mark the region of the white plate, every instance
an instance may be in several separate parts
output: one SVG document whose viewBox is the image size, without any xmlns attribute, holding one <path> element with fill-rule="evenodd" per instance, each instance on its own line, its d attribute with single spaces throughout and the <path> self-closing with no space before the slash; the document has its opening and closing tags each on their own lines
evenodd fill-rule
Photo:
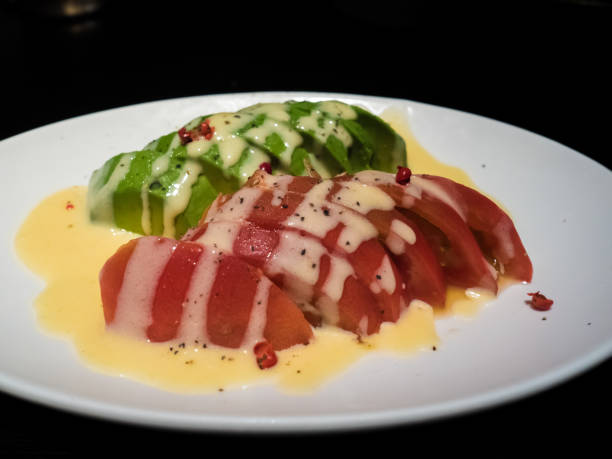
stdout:
<svg viewBox="0 0 612 459">
<path fill-rule="evenodd" d="M 408 101 L 342 94 L 300 93 L 253 93 L 188 98 L 156 102 L 101 112 L 49 125 L 0 142 L 0 156 L 5 166 L 0 265 L 2 283 L 0 307 L 0 389 L 21 397 L 82 414 L 148 425 L 201 430 L 246 431 L 295 431 L 345 429 L 408 423 L 465 412 L 519 398 L 561 382 L 604 360 L 612 354 L 612 318 L 607 289 L 612 272 L 611 211 L 612 174 L 599 164 L 562 145 L 529 132 L 479 116 Z M 499 199 L 511 212 L 536 270 L 532 286 L 514 286 L 472 320 L 454 318 L 437 322 L 442 345 L 437 352 L 426 352 L 407 360 L 371 355 L 309 396 L 283 395 L 273 387 L 260 387 L 201 396 L 172 394 L 125 379 L 105 376 L 83 365 L 68 342 L 42 334 L 37 327 L 32 304 L 43 284 L 22 266 L 13 252 L 14 234 L 30 210 L 46 195 L 71 185 L 87 183 L 90 173 L 114 153 L 137 149 L 152 139 L 203 113 L 238 109 L 256 102 L 295 99 L 321 100 L 331 98 L 361 104 L 378 113 L 391 105 L 405 112 L 419 141 L 440 160 L 463 167 L 482 189 Z M 526 292 L 538 289 L 556 300 L 545 321 L 525 304 Z"/>
</svg>

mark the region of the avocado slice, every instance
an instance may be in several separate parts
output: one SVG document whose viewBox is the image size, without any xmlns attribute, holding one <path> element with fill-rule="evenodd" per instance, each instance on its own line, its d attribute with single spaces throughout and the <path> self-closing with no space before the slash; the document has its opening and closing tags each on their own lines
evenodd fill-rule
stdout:
<svg viewBox="0 0 612 459">
<path fill-rule="evenodd" d="M 88 200 L 91 219 L 111 224 L 136 233 L 180 237 L 191 227 L 196 226 L 202 214 L 219 193 L 230 193 L 238 189 L 264 162 L 271 163 L 273 173 L 305 175 L 310 167 L 325 179 L 344 172 L 353 173 L 367 169 L 376 169 L 391 172 L 399 165 L 406 166 L 405 145 L 400 136 L 382 119 L 362 108 L 337 101 L 288 101 L 284 103 L 256 104 L 232 113 L 218 113 L 195 118 L 179 130 L 164 135 L 146 145 L 144 149 L 114 156 L 91 175 Z"/>
</svg>

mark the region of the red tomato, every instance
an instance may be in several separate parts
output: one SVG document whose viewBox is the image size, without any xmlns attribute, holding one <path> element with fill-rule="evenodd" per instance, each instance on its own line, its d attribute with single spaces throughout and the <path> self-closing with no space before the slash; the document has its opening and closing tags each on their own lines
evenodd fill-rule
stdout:
<svg viewBox="0 0 612 459">
<path fill-rule="evenodd" d="M 277 250 L 282 232 L 276 229 L 264 228 L 245 221 L 236 223 L 236 235 L 233 241 L 232 253 L 251 265 L 258 267 L 274 282 L 290 294 L 293 300 L 299 304 L 309 304 L 333 314 L 337 312 L 338 326 L 347 330 L 360 334 L 369 334 L 377 332 L 386 314 L 393 314 L 386 311 L 384 303 L 379 302 L 363 281 L 354 274 L 348 275 L 339 288 L 341 295 L 337 301 L 331 300 L 326 293 L 325 283 L 330 275 L 330 265 L 332 259 L 344 260 L 350 264 L 350 260 L 336 253 L 327 250 L 320 239 L 298 231 L 286 230 L 315 247 L 323 255 L 313 262 L 312 270 L 318 270 L 318 276 L 315 285 L 307 285 L 286 267 L 279 267 L 273 263 L 277 258 Z M 227 223 L 216 220 L 201 226 L 194 236 L 205 237 L 207 232 Z M 287 260 L 287 264 L 293 264 L 294 260 Z M 197 238 L 194 242 L 199 243 Z"/>
<path fill-rule="evenodd" d="M 435 307 L 443 307 L 446 299 L 446 285 L 443 273 L 439 262 L 430 245 L 428 240 L 417 224 L 411 219 L 397 210 L 388 211 L 372 210 L 367 215 L 368 219 L 376 226 L 383 241 L 387 241 L 391 233 L 391 225 L 396 220 L 408 226 L 415 234 L 414 244 L 403 243 L 403 251 L 399 253 L 392 253 L 391 257 L 395 262 L 406 284 L 406 294 L 407 300 L 418 299 L 426 302 Z"/>
<path fill-rule="evenodd" d="M 366 214 L 359 214 L 356 210 L 342 205 L 341 201 L 333 200 L 333 195 L 340 190 L 339 184 L 330 184 L 330 191 L 325 200 L 332 214 L 340 209 L 347 213 L 360 216 L 371 223 L 377 229 L 379 244 L 372 240 L 366 242 L 356 251 L 348 255 L 351 261 L 357 268 L 358 276 L 368 284 L 376 280 L 376 268 L 379 267 L 384 256 L 390 256 L 395 263 L 391 263 L 397 287 L 393 295 L 383 291 L 376 295 L 385 305 L 384 321 L 394 321 L 398 319 L 403 297 L 406 304 L 415 297 L 435 306 L 443 306 L 445 301 L 446 287 L 440 266 L 425 238 L 421 235 L 417 226 L 396 210 L 386 211 L 374 210 Z M 283 206 L 274 201 L 277 196 L 267 184 L 260 181 L 253 185 L 263 190 L 254 210 L 247 218 L 257 225 L 274 228 L 287 228 L 286 219 L 296 214 L 295 210 L 303 201 L 306 193 L 320 181 L 308 177 L 294 177 L 287 188 L 287 192 L 281 194 Z M 394 219 L 402 221 L 419 234 L 414 244 L 405 244 L 403 254 L 387 254 L 383 246 L 389 235 L 391 223 Z M 344 225 L 340 224 L 325 236 L 324 243 L 328 249 L 346 251 L 343 241 L 338 241 L 338 237 Z M 350 176 L 343 176 L 348 180 Z"/>
<path fill-rule="evenodd" d="M 206 309 L 205 334 L 212 343 L 227 347 L 244 346 L 245 336 L 253 339 L 252 314 L 265 296 L 265 323 L 259 333 L 265 339 L 258 344 L 260 366 L 276 363 L 274 350 L 306 342 L 313 336 L 309 323 L 327 322 L 361 335 L 376 333 L 383 321 L 396 321 L 404 305 L 417 298 L 437 307 L 445 304 L 446 284 L 464 287 L 481 287 L 497 293 L 497 270 L 521 281 L 531 281 L 532 265 L 510 217 L 489 199 L 476 191 L 445 178 L 427 175 L 411 175 L 404 171 L 399 184 L 392 174 L 370 171 L 358 177 L 339 176 L 318 188 L 322 193 L 307 194 L 320 180 L 308 177 L 278 178 L 258 170 L 246 184 L 256 190 L 217 197 L 198 227 L 189 231 L 180 242 L 162 238 L 167 261 L 159 278 L 152 283 L 151 322 L 145 330 L 152 342 L 174 339 L 179 332 L 188 293 L 193 291 L 191 282 L 197 267 L 204 263 L 215 264 Z M 129 307 L 129 293 L 123 286 L 127 263 L 147 263 L 134 257 L 136 239 L 122 247 L 106 263 L 100 274 L 101 289 L 106 323 L 113 324 L 118 308 Z M 396 208 L 365 210 L 346 206 L 334 197 L 348 179 L 380 188 L 393 199 Z M 300 225 L 309 214 L 317 226 Z M 363 233 L 346 233 L 364 227 Z"/>
<path fill-rule="evenodd" d="M 291 217 L 297 215 L 296 210 L 304 201 L 304 194 L 289 191 L 280 195 L 282 199 L 270 189 L 261 189 L 261 195 L 253 205 L 250 213 L 244 214 L 244 218 L 252 224 L 245 227 L 242 231 L 249 231 L 249 236 L 244 235 L 238 239 L 237 243 L 247 245 L 237 250 L 248 255 L 250 260 L 257 266 L 261 266 L 262 260 L 257 254 L 265 258 L 277 242 L 273 232 L 268 230 L 276 230 L 295 231 L 294 227 L 286 221 Z M 362 242 L 356 249 L 352 247 L 347 251 L 346 241 L 339 241 L 339 237 L 345 227 L 341 221 L 329 231 L 321 238 L 301 230 L 301 233 L 317 240 L 329 251 L 347 259 L 353 267 L 358 278 L 367 285 L 377 282 L 377 270 L 389 256 L 376 237 Z M 372 293 L 383 310 L 383 321 L 395 321 L 399 318 L 402 302 L 402 278 L 394 265 L 389 258 L 389 267 L 395 288 L 393 292 L 382 290 Z M 227 201 L 216 209 L 214 216 L 216 222 L 231 217 L 231 210 L 235 204 L 231 201 Z M 326 212 L 335 213 L 340 206 L 333 204 L 333 209 L 317 209 L 322 213 Z M 354 212 L 348 209 L 344 209 L 347 213 Z M 312 179 L 308 179 L 307 183 L 311 183 Z M 248 254 L 249 250 L 256 253 Z M 366 216 L 360 216 L 366 221 Z"/>
<path fill-rule="evenodd" d="M 477 191 L 443 177 L 423 175 L 424 179 L 434 182 L 441 187 L 448 193 L 454 196 L 456 201 L 461 207 L 466 217 L 467 224 L 476 235 L 481 248 L 485 254 L 493 260 L 502 274 L 524 282 L 531 282 L 533 270 L 531 261 L 523 245 L 520 237 L 510 217 L 491 200 Z"/>
<path fill-rule="evenodd" d="M 183 315 L 185 303 L 195 298 L 187 298 L 188 291 L 198 297 L 198 285 L 192 286 L 194 272 L 201 263 L 217 264 L 216 270 L 211 270 L 209 275 L 214 275 L 207 302 L 203 302 L 202 316 L 207 318 L 203 335 L 208 337 L 210 343 L 225 347 L 235 348 L 241 345 L 250 322 L 258 287 L 263 282 L 268 282 L 266 295 L 260 296 L 265 304 L 265 320 L 263 336 L 275 349 L 282 349 L 297 344 L 307 343 L 312 337 L 312 329 L 295 303 L 276 286 L 268 281 L 260 270 L 229 254 L 220 255 L 206 246 L 194 242 L 169 240 L 152 236 L 133 240 L 119 249 L 105 264 L 100 275 L 100 282 L 106 323 L 111 326 L 115 320 L 117 308 L 128 308 L 138 304 L 135 297 L 143 294 L 139 291 L 128 291 L 123 288 L 126 267 L 129 261 L 131 269 L 138 270 L 138 263 L 147 263 L 149 259 L 133 257 L 135 248 L 140 241 L 153 238 L 164 242 L 171 241 L 173 250 L 158 280 L 149 287 L 156 290 L 149 305 L 152 322 L 143 330 L 151 341 L 158 342 L 181 338 L 178 334 L 182 320 L 188 320 Z"/>
<path fill-rule="evenodd" d="M 203 247 L 193 244 L 178 242 L 158 281 L 151 312 L 153 320 L 147 330 L 147 337 L 154 342 L 162 342 L 172 339 L 177 336 L 177 331 L 180 324 L 183 310 L 183 304 L 186 300 L 193 272 L 203 253 Z"/>
<path fill-rule="evenodd" d="M 403 185 L 395 183 L 395 177 L 389 174 L 378 173 L 378 175 L 364 176 L 359 177 L 360 183 L 376 186 L 387 193 L 395 201 L 398 208 L 411 220 L 415 221 L 423 232 L 428 233 L 431 225 L 443 234 L 448 247 L 440 246 L 432 246 L 433 250 L 442 256 L 441 261 L 442 267 L 447 283 L 463 287 L 481 287 L 497 293 L 497 283 L 494 271 L 487 262 L 473 234 L 462 217 L 453 206 L 443 199 L 414 184 L 414 178 L 419 176 L 413 175 L 410 183 Z M 350 176 L 339 176 L 334 180 L 341 181 L 351 180 Z M 430 245 L 436 242 L 440 238 L 428 237 Z M 428 225 L 421 225 L 420 220 L 414 216 L 421 217 Z M 380 182 L 375 181 L 380 177 Z"/>
<path fill-rule="evenodd" d="M 493 268 L 488 264 L 473 234 L 460 216 L 449 206 L 444 203 L 425 196 L 422 200 L 416 200 L 414 206 L 409 210 L 402 209 L 402 212 L 419 225 L 421 231 L 428 235 L 428 242 L 440 256 L 443 271 L 448 284 L 467 288 L 478 287 L 484 288 L 496 293 L 498 288 Z M 441 238 L 437 230 L 441 231 L 445 238 Z M 435 246 L 433 241 L 439 241 Z M 414 216 L 422 217 L 422 220 Z"/>
<path fill-rule="evenodd" d="M 113 256 L 106 262 L 101 270 L 99 277 L 104 314 L 106 323 L 111 323 L 114 319 L 117 306 L 117 299 L 123 283 L 124 275 L 127 264 L 136 246 L 137 240 L 133 240 L 121 246 Z"/>
</svg>

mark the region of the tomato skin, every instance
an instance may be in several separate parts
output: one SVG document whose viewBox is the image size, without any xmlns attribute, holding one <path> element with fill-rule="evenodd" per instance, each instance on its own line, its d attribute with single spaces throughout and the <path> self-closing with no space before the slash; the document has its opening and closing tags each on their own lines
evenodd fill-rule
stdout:
<svg viewBox="0 0 612 459">
<path fill-rule="evenodd" d="M 212 288 L 208 308 L 207 333 L 213 343 L 224 347 L 237 348 L 241 346 L 250 320 L 255 296 L 258 286 L 264 281 L 265 277 L 261 270 L 254 267 L 235 256 L 224 255 L 217 260 L 219 264 L 216 278 Z M 313 337 L 312 329 L 295 303 L 279 288 L 270 282 L 267 299 L 266 313 L 266 323 L 264 328 L 263 337 L 276 350 L 281 350 L 297 344 L 307 344 Z"/>
<path fill-rule="evenodd" d="M 376 299 L 373 294 L 364 283 L 360 281 L 354 276 L 349 276 L 344 281 L 341 298 L 337 301 L 338 319 L 336 326 L 360 335 L 368 335 L 378 332 L 385 313 L 383 306 Z M 331 267 L 331 257 L 326 254 L 321 257 L 320 262 L 320 272 L 319 279 L 315 287 L 317 306 L 325 311 L 325 303 L 330 300 L 322 296 L 323 286 L 328 277 Z M 367 317 L 367 327 L 364 329 L 362 321 Z"/>
<path fill-rule="evenodd" d="M 331 304 L 326 297 L 324 286 L 330 272 L 330 257 L 346 260 L 350 264 L 350 260 L 340 254 L 327 250 L 321 239 L 301 231 L 292 229 L 282 230 L 263 227 L 244 221 L 239 223 L 231 222 L 237 229 L 231 253 L 251 265 L 259 268 L 278 286 L 289 293 L 290 297 L 297 303 L 308 303 L 318 307 L 317 302 L 325 303 L 328 309 Z M 332 302 L 338 309 L 340 327 L 362 335 L 361 322 L 364 317 L 368 317 L 367 334 L 377 332 L 385 316 L 385 303 L 381 304 L 363 281 L 359 280 L 355 274 L 351 274 L 344 283 L 341 296 L 337 302 Z M 303 239 L 307 239 L 309 243 L 319 246 L 323 254 L 317 263 L 318 277 L 314 285 L 310 286 L 282 267 L 280 271 L 272 264 L 281 236 L 285 232 L 299 235 Z M 202 225 L 195 235 L 205 238 L 206 232 L 218 225 L 223 225 L 228 223 L 216 220 Z M 303 296 L 303 291 L 307 291 L 313 296 Z M 318 321 L 316 317 L 310 317 L 315 325 Z"/>
<path fill-rule="evenodd" d="M 354 277 L 348 277 L 344 284 L 343 294 L 338 303 L 340 307 L 339 327 L 352 332 L 358 335 L 370 335 L 378 332 L 385 314 L 385 310 L 380 306 L 370 307 L 378 304 L 369 289 Z M 367 317 L 367 323 L 364 328 L 363 321 Z"/>
<path fill-rule="evenodd" d="M 270 189 L 260 186 L 261 194 L 253 205 L 252 210 L 242 217 L 250 223 L 241 230 L 241 235 L 236 241 L 234 251 L 248 257 L 250 263 L 261 268 L 266 257 L 278 242 L 275 231 L 297 231 L 312 238 L 316 238 L 330 252 L 347 259 L 355 271 L 358 278 L 367 285 L 376 282 L 376 270 L 389 255 L 376 237 L 364 241 L 354 250 L 347 250 L 347 246 L 339 238 L 345 226 L 341 221 L 321 238 L 303 230 L 298 230 L 286 221 L 291 217 L 297 215 L 296 211 L 305 199 L 304 193 L 292 190 L 306 191 L 319 182 L 307 177 L 297 177 L 288 185 L 288 190 L 280 195 L 282 200 Z M 383 321 L 396 321 L 399 317 L 404 302 L 401 276 L 393 262 L 389 259 L 389 267 L 397 289 L 391 293 L 382 290 L 376 293 L 369 293 L 370 298 L 374 294 L 374 302 L 379 304 L 384 311 L 382 317 Z M 231 214 L 230 210 L 234 204 L 227 199 L 217 207 L 212 215 L 214 222 L 223 221 Z M 335 212 L 343 207 L 331 202 Z M 345 207 L 343 211 L 357 213 Z M 201 236 L 201 232 L 194 232 L 195 237 Z M 368 217 L 359 214 L 365 221 Z M 326 209 L 318 209 L 322 212 Z"/>
<path fill-rule="evenodd" d="M 288 295 L 275 285 L 272 285 L 269 292 L 266 326 L 265 327 L 264 336 L 274 350 L 280 350 L 285 349 L 297 344 L 308 344 L 313 336 L 312 328 L 302 312 L 289 297 Z"/>
<path fill-rule="evenodd" d="M 258 283 L 258 279 L 255 268 L 231 256 L 224 256 L 216 260 L 218 264 L 215 280 L 211 290 L 208 304 L 206 329 L 207 335 L 212 343 L 229 348 L 239 348 L 248 325 Z"/>
<path fill-rule="evenodd" d="M 441 187 L 448 193 L 453 195 L 456 201 L 461 207 L 466 217 L 466 221 L 471 230 L 479 235 L 478 241 L 483 252 L 499 264 L 503 274 L 520 281 L 531 282 L 533 273 L 533 266 L 525 248 L 512 220 L 497 204 L 482 194 L 470 188 L 443 177 L 423 175 L 424 179 L 434 182 Z"/>
<path fill-rule="evenodd" d="M 446 284 L 443 272 L 435 255 L 425 236 L 417 224 L 410 218 L 397 210 L 385 211 L 375 209 L 368 212 L 367 217 L 376 227 L 381 237 L 386 241 L 390 236 L 394 237 L 391 228 L 394 220 L 401 222 L 410 228 L 415 233 L 415 239 L 413 244 L 404 243 L 404 250 L 400 253 L 390 253 L 392 258 L 401 274 L 406 285 L 405 297 L 408 302 L 414 299 L 419 299 L 435 307 L 443 307 L 446 299 Z"/>
<path fill-rule="evenodd" d="M 187 297 L 196 267 L 201 263 L 217 264 L 208 300 L 205 304 L 207 321 L 204 325 L 209 343 L 225 347 L 236 348 L 242 345 L 251 317 L 258 285 L 263 282 L 270 283 L 267 296 L 262 297 L 266 304 L 263 337 L 277 350 L 309 342 L 313 335 L 311 327 L 296 304 L 283 292 L 266 278 L 260 270 L 237 257 L 228 254 L 221 256 L 215 251 L 201 244 L 187 241 L 177 241 L 155 236 L 147 236 L 133 240 L 121 247 L 105 264 L 100 274 L 100 284 L 106 324 L 112 326 L 117 307 L 128 308 L 139 302 L 130 300 L 130 296 L 139 292 L 122 291 L 123 281 L 127 264 L 148 261 L 132 257 L 137 244 L 145 239 L 153 239 L 157 242 L 170 245 L 171 254 L 158 280 L 150 287 L 156 290 L 150 303 L 151 323 L 143 330 L 133 330 L 139 335 L 144 333 L 151 342 L 161 342 L 181 338 L 179 333 L 185 302 L 192 300 Z M 117 303 L 121 292 L 121 304 Z"/>
<path fill-rule="evenodd" d="M 412 222 L 413 231 L 420 231 L 425 238 L 418 237 L 418 242 L 425 239 L 429 248 L 422 244 L 409 248 L 410 252 L 394 259 L 406 279 L 406 299 L 418 298 L 434 305 L 444 304 L 446 283 L 463 287 L 481 287 L 496 293 L 498 288 L 496 268 L 503 274 L 528 283 L 532 277 L 532 265 L 511 220 L 497 205 L 480 193 L 446 178 L 429 175 L 413 175 L 411 179 L 398 182 L 389 174 L 368 172 L 370 176 L 355 176 L 343 175 L 333 178 L 334 188 L 347 181 L 358 180 L 362 183 L 380 188 L 393 198 L 406 219 Z M 307 177 L 294 177 L 289 184 L 284 199 L 284 210 L 275 209 L 269 196 L 259 203 L 264 210 L 250 219 L 260 225 L 280 225 L 298 206 L 294 193 L 303 195 L 321 181 Z M 254 179 L 247 185 L 262 188 L 271 186 L 266 180 Z M 378 224 L 381 240 L 387 235 L 388 227 Z M 437 254 L 437 262 L 433 262 L 432 254 Z M 377 216 L 380 223 L 382 213 Z"/>
<path fill-rule="evenodd" d="M 246 224 L 241 226 L 237 237 L 234 242 L 233 251 L 236 255 L 246 260 L 252 265 L 262 269 L 267 262 L 270 255 L 279 244 L 279 235 L 278 231 L 262 228 L 256 225 Z"/>
<path fill-rule="evenodd" d="M 492 201 L 478 192 L 445 178 L 427 175 L 413 175 L 397 184 L 392 175 L 368 171 L 361 183 L 378 187 L 393 199 L 388 206 L 363 211 L 337 202 L 334 195 L 346 180 L 360 180 L 359 176 L 339 176 L 330 181 L 329 189 L 319 187 L 314 194 L 322 225 L 327 233 L 319 238 L 287 220 L 296 215 L 307 194 L 320 180 L 307 177 L 295 177 L 282 183 L 283 189 L 270 188 L 263 171 L 258 171 L 247 185 L 257 187 L 261 193 L 250 193 L 253 211 L 240 210 L 238 218 L 233 218 L 230 207 L 239 201 L 231 195 L 218 197 L 199 226 L 187 232 L 180 242 L 158 237 L 173 250 L 157 282 L 152 276 L 151 324 L 146 327 L 146 336 L 151 342 L 177 339 L 194 272 L 200 263 L 215 263 L 203 330 L 210 343 L 232 348 L 244 346 L 254 335 L 251 324 L 255 298 L 267 298 L 265 322 L 258 332 L 259 365 L 263 368 L 276 363 L 274 351 L 309 342 L 313 335 L 311 326 L 323 320 L 359 335 L 377 333 L 383 321 L 397 321 L 403 307 L 413 299 L 420 299 L 435 307 L 444 305 L 447 284 L 466 288 L 481 287 L 497 293 L 497 274 L 487 258 L 506 276 L 530 282 L 534 269 L 510 217 Z M 118 307 L 124 307 L 122 289 L 126 268 L 132 259 L 138 240 L 133 240 L 121 247 L 106 263 L 100 273 L 101 293 L 106 324 L 112 325 Z M 372 228 L 359 233 L 356 239 L 340 241 L 347 220 L 326 220 L 330 215 L 340 210 L 354 213 L 351 217 L 364 219 L 355 224 L 355 228 Z M 303 242 L 314 258 L 303 267 L 295 270 L 285 255 L 294 253 L 294 244 Z M 394 284 L 387 282 L 376 285 L 382 271 L 392 276 Z M 348 248 L 343 245 L 357 240 L 360 246 Z M 312 225 L 304 228 L 320 235 Z M 315 306 L 299 308 L 296 302 Z M 542 308 L 543 300 L 532 294 Z M 216 249 L 222 239 L 224 250 Z M 212 228 L 210 243 L 206 233 Z"/>
<path fill-rule="evenodd" d="M 372 210 L 368 214 L 359 214 L 373 225 L 379 233 L 378 243 L 373 240 L 364 242 L 355 253 L 348 253 L 348 257 L 356 269 L 359 277 L 369 284 L 374 280 L 374 268 L 380 265 L 384 253 L 393 259 L 392 268 L 399 288 L 390 296 L 384 291 L 376 295 L 379 301 L 385 304 L 384 321 L 396 321 L 401 311 L 401 304 L 407 304 L 414 298 L 425 301 L 434 306 L 443 306 L 445 302 L 446 286 L 442 271 L 436 258 L 415 224 L 411 222 L 397 210 L 386 211 Z M 287 187 L 287 192 L 283 194 L 283 206 L 274 205 L 274 192 L 264 183 L 257 181 L 251 185 L 263 190 L 262 194 L 256 205 L 257 209 L 247 217 L 250 222 L 269 228 L 283 228 L 285 220 L 293 215 L 296 209 L 304 200 L 304 194 L 320 182 L 310 177 L 294 177 Z M 416 243 L 405 246 L 405 252 L 399 256 L 388 253 L 383 246 L 389 234 L 391 223 L 394 219 L 402 221 L 418 233 Z M 341 188 L 338 181 L 351 180 L 350 176 L 340 176 L 332 184 L 326 200 L 329 205 L 356 214 L 356 210 L 342 205 L 341 201 L 332 198 Z M 337 239 L 344 226 L 341 224 L 326 235 L 323 240 L 326 247 L 330 250 L 344 250 L 342 242 Z M 406 288 L 400 288 L 403 282 Z"/>
<path fill-rule="evenodd" d="M 106 324 L 110 324 L 114 319 L 117 306 L 118 295 L 122 286 L 126 267 L 136 246 L 137 240 L 131 240 L 119 248 L 113 256 L 106 261 L 101 270 L 99 276 L 99 280 L 101 288 L 101 296 L 105 320 Z"/>
<path fill-rule="evenodd" d="M 417 185 L 422 177 L 421 175 L 412 175 L 410 183 L 403 185 L 395 183 L 394 177 L 384 173 L 379 173 L 375 175 L 363 176 L 354 178 L 365 184 L 378 187 L 394 200 L 398 209 L 410 219 L 415 215 L 422 218 L 428 224 L 432 225 L 441 230 L 452 249 L 451 251 L 440 250 L 444 247 L 432 247 L 437 251 L 444 254 L 442 261 L 445 280 L 449 284 L 467 288 L 478 287 L 497 293 L 498 287 L 494 270 L 487 262 L 472 232 L 462 217 L 452 205 L 452 201 L 441 198 L 427 189 Z M 340 176 L 334 179 L 340 182 L 350 180 L 350 176 Z M 419 225 L 422 231 L 427 231 L 427 226 Z M 428 239 L 430 244 L 434 241 L 433 237 Z"/>
<path fill-rule="evenodd" d="M 466 288 L 480 287 L 497 294 L 498 287 L 497 281 L 493 274 L 493 269 L 487 262 L 473 234 L 461 217 L 446 204 L 426 198 L 418 200 L 410 210 L 441 231 L 448 240 L 450 247 L 449 251 L 439 246 L 439 251 L 442 255 L 443 271 L 448 284 Z M 428 232 L 429 225 L 420 225 L 422 232 Z M 411 217 L 410 213 L 402 208 L 402 212 Z M 428 238 L 431 245 L 434 238 Z M 413 221 L 421 221 L 413 217 Z"/>
<path fill-rule="evenodd" d="M 181 321 L 184 301 L 188 301 L 187 294 L 193 272 L 203 253 L 203 248 L 196 244 L 184 242 L 178 242 L 158 281 L 151 312 L 153 321 L 147 330 L 147 337 L 153 342 L 162 342 L 172 339 L 177 336 L 177 331 Z"/>
<path fill-rule="evenodd" d="M 404 289 L 402 289 L 402 277 L 396 265 L 377 239 L 371 239 L 362 243 L 355 252 L 348 254 L 348 258 L 353 266 L 360 279 L 364 280 L 367 285 L 377 281 L 377 269 L 388 259 L 388 268 L 393 272 L 389 275 L 393 277 L 395 284 L 395 290 L 391 293 L 383 289 L 379 292 L 375 294 L 376 300 L 381 306 L 382 320 L 394 322 L 398 320 L 400 316 L 403 302 Z"/>
</svg>

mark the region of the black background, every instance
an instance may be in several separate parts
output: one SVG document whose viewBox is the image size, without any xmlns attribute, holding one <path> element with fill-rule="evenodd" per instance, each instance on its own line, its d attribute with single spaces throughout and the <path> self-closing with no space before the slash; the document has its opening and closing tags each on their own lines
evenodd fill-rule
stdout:
<svg viewBox="0 0 612 459">
<path fill-rule="evenodd" d="M 558 141 L 610 167 L 609 122 L 612 1 L 395 2 L 391 1 L 265 2 L 155 2 L 106 0 L 98 10 L 80 17 L 61 17 L 35 0 L 1 2 L 0 15 L 0 67 L 2 115 L 0 139 L 56 121 L 96 111 L 148 101 L 193 95 L 264 90 L 300 90 L 337 92 L 395 97 L 460 109 L 516 125 Z M 597 416 L 610 410 L 611 360 L 559 386 L 529 398 L 484 411 L 418 425 L 328 435 L 248 436 L 185 433 L 113 423 L 61 412 L 1 394 L 0 452 L 35 456 L 80 455 L 90 448 L 110 453 L 118 452 L 120 443 L 127 440 L 130 449 L 149 455 L 160 451 L 209 453 L 214 446 L 221 446 L 227 453 L 287 451 L 291 454 L 321 452 L 325 442 L 340 442 L 347 454 L 365 452 L 360 448 L 371 445 L 384 455 L 391 446 L 407 454 L 416 446 L 436 452 L 473 453 L 483 448 L 485 439 L 495 441 L 490 453 L 547 451 L 553 444 L 573 442 L 587 449 L 606 439 L 609 421 L 598 421 Z M 610 197 L 600 196 L 605 209 Z"/>
</svg>

